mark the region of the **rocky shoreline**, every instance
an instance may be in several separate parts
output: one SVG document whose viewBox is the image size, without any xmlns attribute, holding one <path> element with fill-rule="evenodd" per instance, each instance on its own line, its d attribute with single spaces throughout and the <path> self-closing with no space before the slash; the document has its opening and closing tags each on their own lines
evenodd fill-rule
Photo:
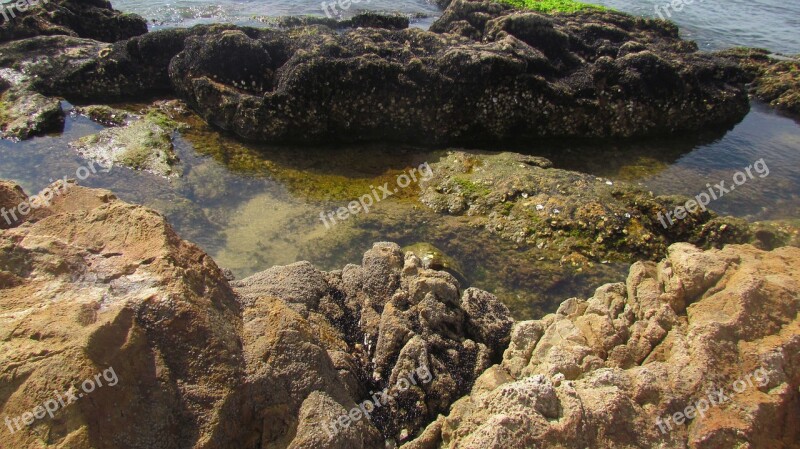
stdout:
<svg viewBox="0 0 800 449">
<path fill-rule="evenodd" d="M 800 249 L 788 247 L 766 252 L 745 245 L 704 252 L 689 244 L 673 245 L 662 263 L 634 263 L 626 284 L 603 285 L 590 300 L 569 299 L 555 313 L 536 321 L 514 322 L 507 308 L 491 294 L 463 286 L 450 274 L 425 268 L 418 257 L 390 243 L 377 243 L 360 264 L 325 273 L 304 262 L 271 269 L 234 283 L 197 247 L 180 239 L 158 213 L 117 200 L 111 192 L 74 186 L 19 224 L 0 233 L 0 329 L 3 335 L 3 414 L 16 418 L 49 399 L 55 386 L 66 389 L 105 367 L 113 367 L 120 384 L 93 392 L 90 401 L 82 401 L 3 439 L 14 447 L 31 447 L 45 435 L 51 448 L 187 448 L 274 447 L 379 448 L 385 441 L 411 448 L 460 447 L 508 448 L 544 443 L 592 447 L 716 447 L 756 442 L 754 447 L 790 447 L 797 441 L 796 410 L 800 403 L 800 320 Z M 760 368 L 769 381 L 716 406 L 708 415 L 668 432 L 659 432 L 654 419 L 681 411 L 704 389 L 731 382 Z M 368 419 L 356 420 L 332 438 L 326 427 L 370 397 L 422 366 L 430 371 L 433 381 L 403 390 Z M 8 208 L 27 198 L 17 186 L 1 183 L 0 206 Z"/>
<path fill-rule="evenodd" d="M 210 123 L 248 140 L 290 143 L 343 142 L 389 140 L 427 144 L 456 144 L 465 142 L 564 137 L 637 137 L 728 126 L 739 121 L 748 110 L 746 90 L 747 73 L 729 58 L 698 52 L 695 44 L 679 39 L 677 27 L 668 22 L 636 18 L 616 12 L 588 10 L 568 15 L 548 15 L 526 12 L 493 2 L 459 0 L 451 3 L 430 31 L 402 28 L 404 24 L 373 18 L 354 19 L 348 25 L 362 27 L 340 32 L 323 25 L 304 25 L 282 29 L 259 29 L 217 25 L 142 33 L 137 26 L 117 36 L 94 36 L 87 32 L 31 29 L 8 32 L 16 39 L 0 46 L 0 64 L 8 91 L 18 93 L 5 99 L 7 109 L 21 108 L 30 102 L 18 102 L 19 92 L 64 98 L 73 102 L 104 102 L 165 94 L 179 95 Z M 50 123 L 12 134 L 21 137 L 58 128 L 57 120 Z M 105 12 L 108 23 L 136 20 L 128 16 Z"/>
<path fill-rule="evenodd" d="M 534 320 L 516 320 L 510 308 L 491 293 L 468 286 L 457 265 L 429 244 L 375 243 L 359 263 L 324 272 L 308 262 L 273 267 L 238 281 L 195 244 L 183 240 L 159 212 L 119 200 L 112 192 L 58 181 L 58 195 L 30 197 L 16 184 L 0 180 L 0 211 L 17 210 L 14 222 L 0 218 L 0 406 L 2 447 L 75 449 L 466 448 L 568 447 L 573 448 L 797 448 L 800 434 L 800 250 L 796 231 L 724 217 L 703 209 L 670 227 L 658 223 L 657 213 L 685 203 L 686 198 L 654 195 L 634 186 L 556 168 L 547 159 L 507 152 L 468 151 L 454 145 L 546 138 L 630 138 L 725 127 L 737 123 L 749 110 L 748 93 L 788 112 L 797 113 L 797 61 L 776 61 L 760 49 L 705 53 L 680 38 L 674 24 L 599 10 L 547 15 L 488 1 L 452 0 L 429 32 L 410 28 L 402 18 L 363 13 L 345 22 L 286 19 L 275 30 L 216 25 L 148 32 L 143 18 L 114 11 L 107 1 L 56 0 L 0 25 L 0 130 L 4 138 L 24 139 L 63 128 L 62 99 L 87 105 L 73 110 L 109 128 L 71 143 L 77 154 L 104 167 L 121 166 L 179 178 L 173 138 L 196 117 L 246 140 L 276 143 L 399 141 L 424 145 L 452 145 L 431 162 L 432 175 L 409 195 L 431 214 L 464 220 L 457 228 L 440 230 L 443 235 L 475 229 L 464 238 L 491 237 L 543 251 L 537 263 L 580 270 L 610 261 L 632 264 L 625 282 L 600 286 L 592 297 L 566 299 L 555 312 Z M 111 101 L 147 99 L 149 106 L 135 112 L 103 106 Z M 85 383 L 110 369 L 116 381 L 89 392 Z M 84 391 L 54 412 L 44 406 L 71 390 Z M 420 371 L 431 376 L 400 389 L 401 381 Z M 518 266 L 498 266 L 497 276 L 517 276 Z M 564 279 L 543 271 L 540 288 Z"/>
</svg>

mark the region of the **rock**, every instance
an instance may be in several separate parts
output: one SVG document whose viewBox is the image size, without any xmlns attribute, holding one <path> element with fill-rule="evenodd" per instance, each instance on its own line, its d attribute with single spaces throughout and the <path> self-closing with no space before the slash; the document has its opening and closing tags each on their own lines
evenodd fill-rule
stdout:
<svg viewBox="0 0 800 449">
<path fill-rule="evenodd" d="M 484 154 L 452 149 L 437 162 L 429 164 L 433 175 L 420 181 L 420 201 L 438 213 L 468 216 L 471 223 L 512 242 L 550 248 L 566 264 L 581 266 L 592 261 L 617 260 L 632 262 L 639 258 L 656 260 L 664 256 L 669 244 L 686 241 L 708 248 L 733 243 L 757 243 L 768 249 L 786 244 L 790 239 L 785 234 L 755 234 L 745 221 L 729 217 L 718 217 L 711 211 L 698 209 L 682 220 L 674 220 L 671 225 L 663 216 L 689 199 L 678 196 L 656 196 L 623 182 L 613 182 L 586 174 L 552 168 L 548 162 L 513 153 Z"/>
<path fill-rule="evenodd" d="M 215 264 L 195 246 L 179 239 L 159 214 L 118 201 L 110 192 L 76 187 L 57 197 L 42 219 L 0 232 L 0 273 L 2 318 L 0 322 L 2 365 L 0 384 L 4 385 L 3 415 L 15 419 L 49 400 L 64 399 L 63 392 L 77 388 L 97 374 L 103 385 L 68 407 L 59 407 L 52 418 L 36 419 L 31 428 L 21 427 L 4 434 L 4 447 L 33 447 L 41 443 L 41 432 L 47 433 L 51 445 L 75 448 L 168 448 L 193 446 L 201 434 L 209 434 L 219 427 L 219 414 L 243 372 L 240 332 L 241 322 L 239 305 Z"/>
<path fill-rule="evenodd" d="M 77 107 L 72 111 L 77 114 L 83 115 L 96 122 L 106 126 L 122 126 L 128 124 L 130 120 L 140 118 L 127 111 L 114 108 L 104 105 L 90 105 L 88 106 Z"/>
<path fill-rule="evenodd" d="M 471 289 L 460 296 L 456 280 L 446 273 L 425 269 L 414 255 L 404 258 L 396 244 L 381 243 L 365 254 L 362 264 L 325 274 L 305 262 L 268 271 L 229 285 L 224 271 L 195 246 L 180 239 L 161 216 L 145 208 L 124 203 L 109 192 L 72 186 L 30 220 L 0 232 L 0 362 L 0 380 L 6 391 L 0 414 L 10 417 L 13 432 L 3 438 L 8 447 L 32 447 L 43 432 L 50 435 L 50 444 L 74 449 L 161 448 L 297 447 L 304 445 L 345 449 L 382 447 L 386 436 L 405 442 L 470 388 L 475 378 L 501 353 L 512 326 L 506 310 L 490 294 Z M 36 420 L 29 429 L 18 418 L 71 387 L 80 389 L 97 374 L 104 384 L 75 403 Z M 334 433 L 330 424 L 384 390 L 391 396 L 367 418 L 355 419 Z M 0 205 L 12 206 L 26 197 L 14 184 L 0 183 Z"/>
<path fill-rule="evenodd" d="M 453 275 L 463 286 L 468 284 L 463 270 L 458 262 L 433 245 L 424 242 L 420 242 L 404 247 L 402 251 L 414 253 L 420 260 L 424 268 L 440 271 L 445 271 Z"/>
<path fill-rule="evenodd" d="M 119 12 L 113 9 L 110 2 L 103 0 L 42 0 L 29 2 L 32 6 L 25 5 L 25 11 L 21 11 L 18 7 L 4 8 L 4 14 L 8 16 L 0 25 L 0 42 L 39 36 L 65 35 L 93 39 L 106 42 L 114 42 L 147 33 L 147 22 L 138 15 Z"/>
<path fill-rule="evenodd" d="M 496 3 L 460 0 L 452 3 L 430 32 L 402 27 L 370 14 L 355 17 L 352 25 L 365 27 L 342 32 L 319 24 L 278 30 L 216 25 L 153 32 L 111 45 L 64 36 L 35 37 L 0 46 L 0 66 L 19 72 L 24 65 L 33 92 L 84 102 L 111 101 L 176 92 L 208 122 L 249 140 L 285 143 L 386 140 L 445 144 L 526 140 L 544 137 L 635 137 L 695 130 L 737 123 L 749 110 L 744 88 L 747 75 L 728 58 L 697 52 L 696 46 L 680 39 L 676 28 L 664 22 L 635 18 L 614 12 L 586 11 L 568 15 L 548 15 L 518 10 Z"/>
<path fill-rule="evenodd" d="M 409 26 L 409 18 L 401 15 L 391 15 L 367 11 L 356 14 L 356 15 L 344 23 L 353 28 L 377 28 L 395 30 L 407 29 Z"/>
<path fill-rule="evenodd" d="M 20 204 L 28 200 L 27 196 L 19 185 L 4 181 L 0 181 L 0 213 L 4 213 L 0 221 L 0 229 L 7 229 L 15 226 L 19 224 L 18 221 L 13 219 L 13 217 L 9 215 L 5 215 L 6 211 L 14 209 Z"/>
<path fill-rule="evenodd" d="M 756 98 L 769 104 L 776 109 L 797 115 L 800 114 L 800 55 L 793 58 L 770 54 L 767 50 L 743 48 L 737 48 L 720 52 L 721 56 L 731 59 L 742 66 L 752 78 L 751 92 Z"/>
<path fill-rule="evenodd" d="M 348 19 L 342 20 L 331 18 L 312 16 L 288 16 L 269 20 L 279 27 L 286 28 L 303 27 L 317 25 L 323 25 L 335 29 L 341 30 L 349 28 L 361 28 L 405 29 L 409 27 L 409 18 L 405 16 L 368 11 L 364 11 L 359 13 Z"/>
<path fill-rule="evenodd" d="M 26 139 L 36 135 L 40 135 L 49 132 L 62 131 L 64 122 L 64 114 L 59 99 L 45 97 L 38 93 L 25 90 L 12 89 L 4 91 L 0 97 L 0 137 L 19 140 Z"/>
<path fill-rule="evenodd" d="M 483 373 L 470 393 L 424 431 L 421 438 L 402 447 L 407 449 L 429 447 L 445 448 L 574 447 L 662 447 L 666 448 L 769 447 L 795 447 L 800 431 L 794 423 L 800 384 L 800 296 L 800 249 L 787 247 L 765 252 L 749 246 L 732 246 L 705 252 L 689 244 L 671 245 L 668 258 L 659 263 L 636 263 L 626 283 L 602 286 L 590 300 L 568 300 L 559 312 L 536 321 L 516 322 L 502 362 Z"/>
<path fill-rule="evenodd" d="M 94 161 L 109 169 L 115 165 L 120 165 L 137 170 L 143 170 L 163 176 L 170 176 L 178 159 L 173 147 L 172 134 L 177 129 L 177 125 L 160 112 L 151 111 L 142 118 L 134 121 L 124 126 L 106 129 L 98 133 L 84 137 L 70 144 L 81 156 Z"/>
<path fill-rule="evenodd" d="M 293 40 L 284 39 L 284 34 L 241 30 L 240 39 L 221 50 L 216 48 L 230 30 L 194 36 L 170 66 L 170 76 L 176 89 L 206 120 L 249 140 L 303 143 L 384 139 L 412 142 L 438 143 L 510 140 L 540 137 L 611 136 L 626 137 L 700 128 L 738 121 L 748 109 L 742 76 L 731 63 L 701 53 L 678 38 L 677 30 L 656 22 L 608 12 L 585 12 L 567 17 L 518 12 L 496 3 L 459 1 L 452 4 L 431 31 L 362 29 L 339 34 L 322 26 L 290 30 Z M 253 59 L 260 62 L 257 70 L 242 69 L 221 77 L 213 58 Z M 467 37 L 443 33 L 466 22 L 473 31 Z"/>
<path fill-rule="evenodd" d="M 290 307 L 322 327 L 334 329 L 349 350 L 349 368 L 356 379 L 365 379 L 369 390 L 377 391 L 394 386 L 401 378 L 421 367 L 429 368 L 431 379 L 405 392 L 394 391 L 395 400 L 377 409 L 373 415 L 373 422 L 386 438 L 405 440 L 436 414 L 444 411 L 472 382 L 505 347 L 513 321 L 507 308 L 492 295 L 475 289 L 466 290 L 460 300 L 457 280 L 448 274 L 424 268 L 420 259 L 410 253 L 404 258 L 396 244 L 379 243 L 366 253 L 361 266 L 348 265 L 341 272 L 321 273 L 306 262 L 274 268 L 232 284 L 247 305 L 266 297 L 284 297 Z"/>
</svg>

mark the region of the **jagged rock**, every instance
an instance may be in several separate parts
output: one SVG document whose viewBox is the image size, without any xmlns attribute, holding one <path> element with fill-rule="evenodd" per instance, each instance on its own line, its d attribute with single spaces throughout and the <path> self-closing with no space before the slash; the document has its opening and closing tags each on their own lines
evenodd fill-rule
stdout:
<svg viewBox="0 0 800 449">
<path fill-rule="evenodd" d="M 406 440 L 471 387 L 473 380 L 500 355 L 512 327 L 507 309 L 492 296 L 472 288 L 460 296 L 458 283 L 448 274 L 425 269 L 414 255 L 403 256 L 396 244 L 378 244 L 364 256 L 363 265 L 325 274 L 306 263 L 277 268 L 234 283 L 237 293 L 229 285 L 222 270 L 197 247 L 180 239 L 160 215 L 142 207 L 125 204 L 106 191 L 71 186 L 10 230 L 0 230 L 0 382 L 5 388 L 0 414 L 8 416 L 15 431 L 3 439 L 11 447 L 33 447 L 45 433 L 52 445 L 74 449 L 133 448 L 323 447 L 344 449 L 384 447 L 384 437 Z M 117 381 L 93 391 L 73 404 L 36 420 L 28 428 L 18 418 L 63 391 L 113 367 Z M 395 398 L 375 410 L 371 419 L 355 420 L 333 436 L 329 425 L 380 390 L 398 384 L 411 372 L 419 373 L 414 385 L 404 391 L 389 390 Z M 0 206 L 28 200 L 16 185 L 0 182 Z"/>
<path fill-rule="evenodd" d="M 710 449 L 724 447 L 797 447 L 800 429 L 796 426 L 800 381 L 800 249 L 787 247 L 765 252 L 749 246 L 733 246 L 704 252 L 688 244 L 675 244 L 664 261 L 633 264 L 627 283 L 602 286 L 589 300 L 570 299 L 557 312 L 540 320 L 516 323 L 502 363 L 489 369 L 478 379 L 470 395 L 458 400 L 448 413 L 429 426 L 419 439 L 405 445 L 403 449 L 434 448 L 587 447 L 649 447 Z M 722 391 L 728 400 L 715 396 L 717 405 L 708 400 L 710 391 Z M 674 414 L 690 413 L 688 421 Z"/>
<path fill-rule="evenodd" d="M 378 391 L 395 385 L 401 377 L 421 366 L 429 367 L 432 381 L 397 394 L 394 401 L 375 410 L 373 422 L 387 438 L 406 439 L 455 400 L 505 347 L 512 323 L 508 309 L 492 295 L 475 289 L 468 289 L 459 300 L 459 283 L 449 274 L 424 268 L 419 258 L 409 252 L 405 257 L 396 244 L 379 243 L 366 253 L 361 266 L 349 265 L 339 272 L 322 273 L 306 262 L 271 269 L 232 284 L 247 305 L 266 297 L 284 298 L 290 308 L 324 329 L 333 330 L 344 345 L 336 350 L 345 361 L 340 364 L 371 391 Z"/>
<path fill-rule="evenodd" d="M 22 11 L 17 7 L 4 8 L 4 19 L 0 25 L 0 42 L 45 35 L 65 35 L 93 39 L 106 42 L 114 42 L 147 33 L 147 22 L 141 17 L 134 14 L 122 13 L 113 9 L 110 2 L 106 0 L 40 0 L 42 1 L 24 2 L 26 10 Z M 19 2 L 9 4 L 14 6 Z M 29 7 L 26 3 L 33 3 Z"/>
</svg>

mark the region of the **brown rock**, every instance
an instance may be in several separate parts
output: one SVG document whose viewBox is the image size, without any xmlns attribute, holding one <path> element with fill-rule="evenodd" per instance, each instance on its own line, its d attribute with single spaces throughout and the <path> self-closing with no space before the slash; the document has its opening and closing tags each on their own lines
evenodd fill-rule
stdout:
<svg viewBox="0 0 800 449">
<path fill-rule="evenodd" d="M 688 244 L 675 244 L 661 264 L 635 263 L 626 284 L 604 285 L 590 300 L 567 300 L 558 313 L 539 320 L 517 323 L 502 363 L 486 371 L 476 382 L 471 394 L 456 402 L 447 417 L 441 417 L 405 448 L 618 447 L 700 448 L 705 449 L 728 447 L 799 448 L 800 362 L 800 249 L 787 247 L 765 252 L 746 245 L 704 252 Z M 681 412 L 688 417 L 686 424 L 676 424 L 675 414 Z M 709 391 L 722 391 L 727 399 L 709 395 Z"/>
</svg>

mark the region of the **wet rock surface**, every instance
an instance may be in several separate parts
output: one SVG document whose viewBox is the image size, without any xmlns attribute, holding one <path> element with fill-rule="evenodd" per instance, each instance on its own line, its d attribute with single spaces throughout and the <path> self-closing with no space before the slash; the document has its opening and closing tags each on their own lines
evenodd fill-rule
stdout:
<svg viewBox="0 0 800 449">
<path fill-rule="evenodd" d="M 24 2 L 25 7 L 23 11 L 18 7 L 4 8 L 4 19 L 0 25 L 0 42 L 39 36 L 63 35 L 93 39 L 106 42 L 112 42 L 147 33 L 147 22 L 139 15 L 122 13 L 113 9 L 110 2 L 106 0 L 42 0 L 29 6 Z"/>
<path fill-rule="evenodd" d="M 326 274 L 305 263 L 278 267 L 229 285 L 224 272 L 195 246 L 180 239 L 158 213 L 117 200 L 110 192 L 73 186 L 24 221 L 0 233 L 0 328 L 4 370 L 0 374 L 5 389 L 2 414 L 15 417 L 49 399 L 55 387 L 64 390 L 112 365 L 120 384 L 99 389 L 78 403 L 9 436 L 5 441 L 13 447 L 28 447 L 45 432 L 53 444 L 76 448 L 293 447 L 382 448 L 384 438 L 406 440 L 470 389 L 475 378 L 499 358 L 508 341 L 512 324 L 508 311 L 494 296 L 471 288 L 463 292 L 450 274 L 425 269 L 414 255 L 404 255 L 396 244 L 380 243 L 364 255 L 363 264 Z M 332 438 L 324 427 L 366 399 L 424 366 L 431 376 L 406 390 L 392 391 L 393 400 L 376 409 L 371 420 L 357 420 Z M 0 205 L 11 205 L 25 196 L 17 186 L 4 183 L 0 185 Z"/>
<path fill-rule="evenodd" d="M 22 89 L 12 89 L 5 90 L 0 97 L 0 137 L 19 140 L 28 138 L 48 132 L 56 132 L 63 129 L 64 119 L 64 114 L 59 99 L 46 97 L 38 93 Z"/>
<path fill-rule="evenodd" d="M 752 232 L 746 221 L 718 216 L 713 211 L 698 209 L 681 220 L 666 217 L 666 213 L 689 199 L 673 196 L 656 196 L 623 182 L 614 182 L 586 174 L 552 168 L 546 159 L 514 153 L 493 153 L 452 150 L 431 166 L 433 176 L 420 182 L 420 200 L 435 212 L 469 217 L 471 223 L 512 242 L 536 246 L 562 255 L 564 264 L 582 265 L 589 261 L 622 260 L 631 262 L 639 258 L 656 260 L 665 255 L 667 247 L 672 243 L 686 241 L 706 247 L 719 247 L 728 243 L 744 243 L 754 241 L 769 248 L 785 243 L 782 234 L 765 229 L 763 235 Z"/>
<path fill-rule="evenodd" d="M 800 402 L 800 331 L 798 317 L 800 310 L 800 249 L 785 247 L 767 253 L 749 246 L 733 246 L 704 252 L 686 243 L 671 246 L 668 257 L 659 263 L 634 263 L 626 283 L 604 285 L 588 300 L 571 299 L 563 303 L 559 311 L 540 320 L 516 323 L 502 363 L 487 370 L 477 381 L 470 395 L 455 403 L 449 413 L 430 425 L 418 439 L 402 447 L 406 449 L 428 448 L 609 447 L 717 448 L 722 447 L 798 447 L 797 409 Z M 676 412 L 690 415 L 676 424 Z"/>
<path fill-rule="evenodd" d="M 99 120 L 110 121 L 119 121 L 122 126 L 109 128 L 95 134 L 84 137 L 70 144 L 82 157 L 98 163 L 110 170 L 115 164 L 133 169 L 146 171 L 163 176 L 171 176 L 179 159 L 175 152 L 172 137 L 179 125 L 160 112 L 151 110 L 139 118 L 130 117 L 122 111 L 114 112 L 93 108 L 88 110 Z"/>
<path fill-rule="evenodd" d="M 800 116 L 800 55 L 793 57 L 788 57 L 770 54 L 768 50 L 743 48 L 739 48 L 721 52 L 720 55 L 732 59 L 742 66 L 752 78 L 751 92 L 757 98 L 769 104 L 776 109 Z"/>
<path fill-rule="evenodd" d="M 675 25 L 608 12 L 593 11 L 552 16 L 516 10 L 493 2 L 454 1 L 430 32 L 417 29 L 358 28 L 343 32 L 321 25 L 269 30 L 219 25 L 159 31 L 94 49 L 97 53 L 86 58 L 87 45 L 60 37 L 54 40 L 16 41 L 0 48 L 0 67 L 25 67 L 37 78 L 30 88 L 40 93 L 84 101 L 131 98 L 173 91 L 185 99 L 206 121 L 249 140 L 291 143 L 386 140 L 431 144 L 557 137 L 628 137 L 671 133 L 734 124 L 748 111 L 744 72 L 728 59 L 697 52 L 696 46 L 679 38 Z M 43 50 L 67 60 L 58 65 L 40 61 Z M 366 17 L 358 26 L 374 26 Z M 22 51 L 24 46 L 34 50 L 34 55 Z"/>
</svg>

